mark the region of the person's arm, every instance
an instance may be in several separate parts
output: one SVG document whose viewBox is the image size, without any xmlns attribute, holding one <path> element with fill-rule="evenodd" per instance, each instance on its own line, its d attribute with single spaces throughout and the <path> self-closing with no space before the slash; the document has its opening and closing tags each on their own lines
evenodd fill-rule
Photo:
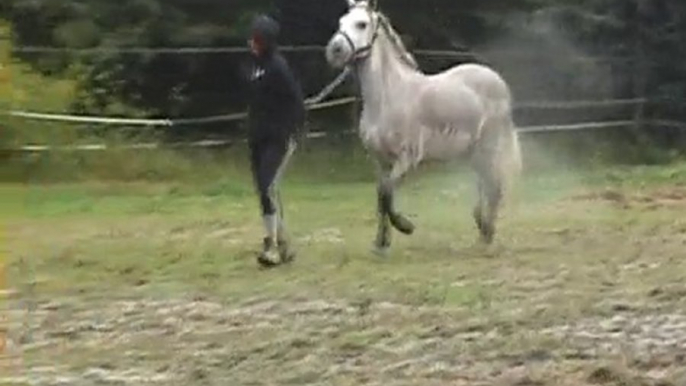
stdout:
<svg viewBox="0 0 686 386">
<path fill-rule="evenodd" d="M 285 108 L 289 108 L 289 115 L 291 119 L 291 124 L 295 125 L 294 129 L 298 132 L 303 130 L 306 111 L 304 98 L 302 90 L 292 71 L 284 59 L 277 61 L 277 72 L 279 79 L 280 87 L 284 100 L 286 104 Z"/>
<path fill-rule="evenodd" d="M 252 82 L 252 74 L 254 70 L 255 65 L 253 60 L 245 59 L 240 61 L 238 65 L 238 79 L 239 83 L 237 89 L 241 90 L 244 94 L 245 98 L 240 107 L 246 109 L 250 113 L 255 92 L 253 83 Z"/>
</svg>

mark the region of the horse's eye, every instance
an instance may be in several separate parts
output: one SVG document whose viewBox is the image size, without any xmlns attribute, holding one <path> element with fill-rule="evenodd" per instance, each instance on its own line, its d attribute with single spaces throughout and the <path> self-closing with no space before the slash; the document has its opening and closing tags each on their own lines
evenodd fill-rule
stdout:
<svg viewBox="0 0 686 386">
<path fill-rule="evenodd" d="M 367 28 L 368 24 L 367 22 L 363 21 L 356 23 L 356 28 L 360 30 L 363 30 Z"/>
</svg>

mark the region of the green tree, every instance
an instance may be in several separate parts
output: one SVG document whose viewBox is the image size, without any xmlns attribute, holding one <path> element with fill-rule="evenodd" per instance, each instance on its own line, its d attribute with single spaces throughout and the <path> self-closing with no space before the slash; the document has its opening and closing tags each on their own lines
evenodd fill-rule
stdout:
<svg viewBox="0 0 686 386">
<path fill-rule="evenodd" d="M 485 54 L 483 59 L 505 72 L 522 98 L 628 96 L 635 93 L 637 79 L 645 79 L 644 93 L 665 98 L 680 99 L 686 96 L 686 65 L 679 59 L 686 56 L 682 42 L 686 39 L 686 3 L 664 0 L 528 0 L 515 2 L 498 0 L 380 0 L 380 5 L 413 48 L 464 50 L 478 50 Z M 324 44 L 336 29 L 338 17 L 347 10 L 345 0 L 122 0 L 46 0 L 40 1 L 2 0 L 0 16 L 11 21 L 16 45 L 90 48 L 202 46 L 243 46 L 249 21 L 256 12 L 270 12 L 282 22 L 283 44 Z M 245 97 L 239 70 L 246 54 L 169 55 L 113 53 L 91 55 L 23 53 L 19 56 L 47 75 L 65 74 L 78 80 L 79 88 L 71 110 L 82 113 L 132 113 L 130 105 L 140 114 L 151 116 L 187 116 L 210 115 L 239 110 L 244 107 Z M 316 91 L 333 75 L 319 53 L 288 54 L 308 95 Z M 455 59 L 422 58 L 421 62 L 426 71 L 438 71 L 459 61 Z M 621 57 L 625 60 L 581 64 L 575 57 L 582 56 Z M 649 59 L 642 67 L 636 63 L 640 56 Z M 512 51 L 526 51 L 518 58 L 512 55 Z"/>
</svg>

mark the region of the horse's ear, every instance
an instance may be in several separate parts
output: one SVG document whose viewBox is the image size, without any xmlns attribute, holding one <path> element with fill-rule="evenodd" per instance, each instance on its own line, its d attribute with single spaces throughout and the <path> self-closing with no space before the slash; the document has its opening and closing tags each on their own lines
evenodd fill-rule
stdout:
<svg viewBox="0 0 686 386">
<path fill-rule="evenodd" d="M 378 11 L 379 7 L 379 1 L 377 0 L 370 0 L 370 4 L 372 9 L 376 11 Z"/>
<path fill-rule="evenodd" d="M 353 7 L 356 5 L 356 0 L 347 0 L 348 5 L 352 8 Z"/>
</svg>

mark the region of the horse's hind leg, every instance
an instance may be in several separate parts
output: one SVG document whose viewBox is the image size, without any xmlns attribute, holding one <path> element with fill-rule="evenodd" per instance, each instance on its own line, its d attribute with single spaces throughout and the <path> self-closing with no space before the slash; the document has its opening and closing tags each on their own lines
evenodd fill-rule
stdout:
<svg viewBox="0 0 686 386">
<path fill-rule="evenodd" d="M 477 227 L 481 235 L 483 235 L 485 231 L 484 226 L 484 213 L 486 202 L 482 179 L 479 175 L 477 181 L 477 202 L 473 210 L 473 217 Z"/>
<path fill-rule="evenodd" d="M 478 177 L 478 201 L 473 213 L 476 224 L 480 232 L 481 240 L 487 244 L 491 244 L 494 240 L 496 232 L 496 224 L 502 202 L 504 191 L 502 176 L 498 168 L 496 151 L 497 147 L 487 141 L 481 145 L 474 157 L 474 164 Z M 482 140 L 490 139 L 486 137 Z"/>
<path fill-rule="evenodd" d="M 502 184 L 496 176 L 489 172 L 479 176 L 479 201 L 474 211 L 474 218 L 481 235 L 481 240 L 487 244 L 492 244 L 496 233 L 496 225 L 503 196 Z"/>
</svg>

